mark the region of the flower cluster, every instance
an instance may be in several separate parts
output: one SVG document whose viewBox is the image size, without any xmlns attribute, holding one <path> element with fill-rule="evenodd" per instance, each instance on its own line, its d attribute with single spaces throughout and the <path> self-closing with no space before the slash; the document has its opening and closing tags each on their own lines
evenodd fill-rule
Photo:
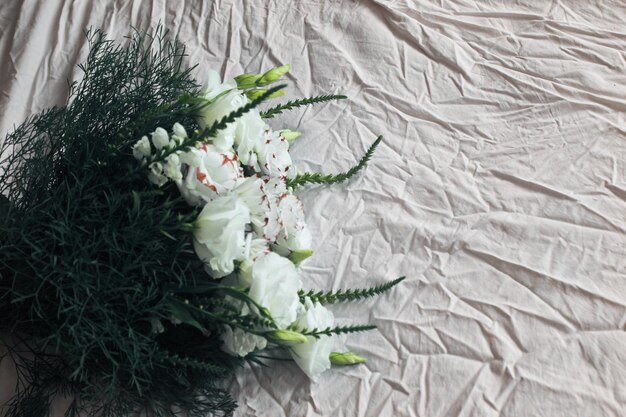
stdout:
<svg viewBox="0 0 626 417">
<path fill-rule="evenodd" d="M 133 156 L 147 166 L 149 180 L 159 187 L 173 181 L 187 203 L 200 209 L 193 227 L 193 242 L 196 253 L 203 262 L 207 273 L 215 279 L 224 279 L 224 283 L 244 289 L 252 300 L 270 314 L 276 326 L 272 335 L 280 335 L 277 330 L 333 327 L 333 314 L 324 307 L 308 300 L 302 305 L 298 292 L 303 286 L 296 265 L 312 253 L 311 233 L 306 225 L 303 204 L 285 183 L 297 174 L 289 151 L 290 140 L 299 134 L 288 130 L 275 132 L 265 123 L 258 110 L 252 109 L 220 131 L 209 141 L 202 141 L 189 148 L 180 147 L 189 135 L 178 122 L 168 131 L 160 126 L 148 137 L 144 136 L 133 146 Z M 207 101 L 197 116 L 199 127 L 206 128 L 250 102 L 249 94 L 233 79 L 220 82 L 217 72 L 209 72 L 209 80 L 201 98 Z M 329 335 L 316 338 L 310 337 L 290 349 L 294 359 L 310 377 L 315 378 L 330 365 L 331 341 Z M 244 356 L 266 346 L 265 332 L 271 329 L 258 328 L 253 331 L 226 325 L 221 336 L 224 342 L 223 349 L 234 355 Z M 238 305 L 243 316 L 251 313 L 247 304 L 230 300 L 231 304 Z M 161 161 L 155 161 L 157 152 L 168 155 Z M 285 67 L 279 67 L 275 72 L 284 72 Z"/>
</svg>

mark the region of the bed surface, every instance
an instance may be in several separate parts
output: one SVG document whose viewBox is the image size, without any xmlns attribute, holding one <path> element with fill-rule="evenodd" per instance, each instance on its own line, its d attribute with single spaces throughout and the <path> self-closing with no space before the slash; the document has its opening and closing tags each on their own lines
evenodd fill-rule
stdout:
<svg viewBox="0 0 626 417">
<path fill-rule="evenodd" d="M 379 331 L 339 338 L 338 345 L 368 357 L 368 365 L 329 371 L 313 386 L 293 364 L 280 364 L 268 369 L 256 367 L 240 372 L 232 387 L 240 403 L 239 416 L 475 416 L 618 417 L 626 414 L 626 33 L 626 5 L 619 1 L 521 1 L 488 2 L 318 1 L 272 2 L 260 1 L 52 1 L 4 0 L 0 8 L 0 135 L 32 113 L 66 100 L 67 78 L 80 76 L 75 66 L 88 52 L 82 30 L 92 24 L 119 39 L 133 26 L 144 28 L 162 21 L 188 45 L 189 63 L 199 63 L 197 77 L 203 80 L 209 67 L 228 77 L 285 63 L 293 64 L 287 98 L 325 93 L 345 93 L 351 100 L 294 111 L 273 120 L 271 124 L 303 131 L 292 150 L 299 170 L 332 173 L 349 168 L 379 133 L 386 137 L 365 172 L 344 185 L 301 191 L 314 237 L 315 254 L 301 270 L 306 287 L 343 288 L 382 283 L 405 274 L 408 278 L 394 291 L 377 300 L 333 307 L 340 323 L 369 320 L 379 326 Z M 5 398 L 14 386 L 5 363 L 0 372 L 0 398 Z"/>
</svg>

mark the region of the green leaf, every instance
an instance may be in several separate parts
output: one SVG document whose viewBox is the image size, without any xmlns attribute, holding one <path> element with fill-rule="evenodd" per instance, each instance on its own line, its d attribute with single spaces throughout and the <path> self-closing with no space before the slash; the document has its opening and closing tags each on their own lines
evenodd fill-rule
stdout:
<svg viewBox="0 0 626 417">
<path fill-rule="evenodd" d="M 294 265 L 298 266 L 305 260 L 310 257 L 314 253 L 313 250 L 307 249 L 300 249 L 294 251 L 289 255 L 289 259 L 291 260 Z"/>
<path fill-rule="evenodd" d="M 184 324 L 194 327 L 203 332 L 206 330 L 193 316 L 189 310 L 188 306 L 184 303 L 174 298 L 170 298 L 168 302 L 168 306 L 169 312 L 174 318 L 178 320 Z"/>
</svg>

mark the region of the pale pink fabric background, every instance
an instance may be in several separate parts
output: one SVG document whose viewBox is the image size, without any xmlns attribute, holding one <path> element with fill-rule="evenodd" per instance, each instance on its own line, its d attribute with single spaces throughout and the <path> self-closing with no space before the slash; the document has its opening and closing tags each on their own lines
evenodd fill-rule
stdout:
<svg viewBox="0 0 626 417">
<path fill-rule="evenodd" d="M 79 76 L 75 66 L 87 53 L 82 29 L 94 24 L 120 39 L 132 25 L 144 28 L 162 21 L 188 45 L 189 61 L 200 64 L 199 79 L 209 66 L 228 76 L 292 62 L 290 96 L 344 92 L 351 101 L 292 112 L 273 121 L 273 125 L 299 129 L 305 134 L 292 148 L 299 169 L 335 172 L 348 168 L 380 132 L 387 137 L 366 172 L 345 185 L 302 192 L 309 223 L 314 231 L 316 254 L 302 271 L 307 287 L 335 288 L 369 285 L 407 274 L 408 280 L 393 293 L 374 301 L 334 308 L 341 322 L 371 320 L 381 331 L 340 339 L 339 344 L 369 357 L 368 365 L 329 372 L 314 386 L 292 365 L 279 365 L 269 370 L 257 368 L 242 370 L 231 387 L 241 403 L 239 416 L 498 416 L 597 417 L 626 415 L 626 70 L 626 7 L 621 1 L 421 1 L 270 1 L 3 1 L 0 7 L 0 130 L 2 134 L 26 116 L 65 99 L 67 78 Z M 0 387 L 7 393 L 13 385 L 5 363 L 0 379 Z"/>
</svg>

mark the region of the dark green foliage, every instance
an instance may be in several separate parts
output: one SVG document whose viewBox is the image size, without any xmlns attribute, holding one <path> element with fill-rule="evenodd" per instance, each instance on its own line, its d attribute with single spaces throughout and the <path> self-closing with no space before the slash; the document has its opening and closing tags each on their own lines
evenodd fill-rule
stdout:
<svg viewBox="0 0 626 417">
<path fill-rule="evenodd" d="M 280 114 L 285 110 L 289 110 L 295 108 L 307 105 L 330 101 L 335 100 L 347 99 L 347 97 L 343 95 L 323 95 L 319 96 L 307 98 L 288 101 L 287 103 L 273 107 L 261 113 L 261 117 L 266 118 L 273 118 L 275 115 Z"/>
<path fill-rule="evenodd" d="M 0 192 L 4 196 L 0 201 L 0 332 L 23 335 L 33 356 L 21 355 L 14 349 L 9 353 L 20 371 L 20 387 L 6 415 L 12 417 L 47 416 L 50 398 L 63 391 L 78 394 L 80 399 L 68 412 L 70 416 L 83 409 L 90 415 L 121 416 L 143 407 L 160 417 L 174 415 L 175 406 L 185 410 L 192 416 L 204 416 L 208 412 L 230 412 L 236 405 L 220 387 L 222 375 L 228 375 L 241 361 L 220 351 L 219 322 L 194 314 L 204 331 L 184 323 L 176 326 L 170 323 L 172 313 L 168 293 L 172 288 L 193 287 L 208 280 L 193 249 L 190 234 L 180 226 L 197 215 L 170 187 L 155 191 L 143 172 L 138 172 L 129 145 L 158 126 L 170 127 L 179 121 L 190 131 L 198 128 L 193 119 L 197 105 L 185 98 L 199 89 L 182 62 L 184 49 L 159 29 L 151 35 L 136 33 L 126 47 L 116 46 L 97 30 L 88 34 L 91 46 L 81 83 L 72 85 L 68 104 L 31 117 L 6 138 L 0 150 Z M 159 319 L 168 330 L 160 335 L 153 331 L 153 324 Z"/>
<path fill-rule="evenodd" d="M 401 277 L 391 281 L 374 287 L 359 289 L 351 289 L 325 292 L 321 291 L 310 290 L 306 292 L 300 289 L 299 294 L 302 303 L 306 297 L 310 298 L 312 302 L 319 302 L 323 304 L 328 304 L 345 301 L 355 301 L 380 295 L 389 290 L 396 285 L 403 281 L 406 277 Z"/>
<path fill-rule="evenodd" d="M 345 172 L 334 175 L 324 175 L 320 173 L 306 173 L 298 174 L 295 178 L 287 180 L 287 186 L 295 189 L 300 186 L 308 183 L 323 184 L 330 184 L 342 182 L 350 178 L 363 169 L 372 156 L 378 145 L 382 141 L 383 137 L 379 136 L 368 149 L 366 153 L 357 164 Z"/>
</svg>

